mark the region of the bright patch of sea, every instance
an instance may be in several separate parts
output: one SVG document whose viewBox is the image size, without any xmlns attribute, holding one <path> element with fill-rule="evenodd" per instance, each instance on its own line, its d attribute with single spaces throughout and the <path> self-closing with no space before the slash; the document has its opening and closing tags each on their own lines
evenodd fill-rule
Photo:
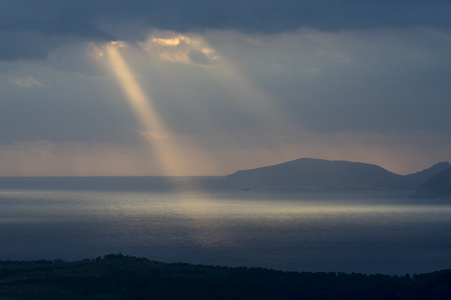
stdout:
<svg viewBox="0 0 451 300">
<path fill-rule="evenodd" d="M 411 199 L 408 191 L 392 192 L 346 192 L 311 190 L 293 187 L 264 187 L 242 190 L 238 187 L 226 187 L 212 183 L 204 178 L 177 178 L 175 182 L 166 178 L 154 177 L 99 177 L 95 178 L 0 178 L 0 260 L 64 259 L 76 260 L 101 256 L 112 253 L 121 253 L 166 262 L 183 262 L 197 264 L 258 267 L 295 271 L 324 271 L 398 274 L 427 272 L 451 268 L 451 200 Z"/>
</svg>

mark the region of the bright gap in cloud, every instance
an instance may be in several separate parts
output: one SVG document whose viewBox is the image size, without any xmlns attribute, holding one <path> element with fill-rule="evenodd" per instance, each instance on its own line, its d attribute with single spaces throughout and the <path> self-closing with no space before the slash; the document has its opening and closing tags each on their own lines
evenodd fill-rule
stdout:
<svg viewBox="0 0 451 300">
<path fill-rule="evenodd" d="M 214 63 L 220 59 L 216 52 L 211 48 L 201 36 L 189 36 L 165 31 L 163 32 L 157 31 L 147 37 L 147 40 L 138 44 L 140 48 L 149 53 L 150 55 L 157 54 L 160 59 L 168 61 L 189 64 L 201 64 L 206 65 Z"/>
</svg>

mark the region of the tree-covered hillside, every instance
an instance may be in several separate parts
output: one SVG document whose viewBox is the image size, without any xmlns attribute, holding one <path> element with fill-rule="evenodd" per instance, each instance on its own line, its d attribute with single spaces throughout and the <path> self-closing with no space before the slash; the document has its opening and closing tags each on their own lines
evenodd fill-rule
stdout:
<svg viewBox="0 0 451 300">
<path fill-rule="evenodd" d="M 146 259 L 126 256 L 120 254 L 74 262 L 54 261 L 6 261 L 0 262 L 0 299 L 451 299 L 451 269 L 427 274 L 398 276 L 334 273 L 286 272 L 256 268 L 236 268 L 193 265 L 177 263 L 168 264 L 151 261 Z"/>
</svg>

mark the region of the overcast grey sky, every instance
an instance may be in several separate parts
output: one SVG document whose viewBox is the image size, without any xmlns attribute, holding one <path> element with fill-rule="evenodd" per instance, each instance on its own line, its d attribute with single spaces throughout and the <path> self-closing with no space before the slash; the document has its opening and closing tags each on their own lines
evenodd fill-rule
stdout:
<svg viewBox="0 0 451 300">
<path fill-rule="evenodd" d="M 0 4 L 0 176 L 113 175 L 220 175 L 304 157 L 357 161 L 377 164 L 393 172 L 404 174 L 422 170 L 440 161 L 451 161 L 451 96 L 451 1 L 353 1 L 349 0 L 283 1 L 230 0 L 226 1 L 135 1 L 113 0 L 68 1 L 62 0 L 2 0 Z"/>
</svg>

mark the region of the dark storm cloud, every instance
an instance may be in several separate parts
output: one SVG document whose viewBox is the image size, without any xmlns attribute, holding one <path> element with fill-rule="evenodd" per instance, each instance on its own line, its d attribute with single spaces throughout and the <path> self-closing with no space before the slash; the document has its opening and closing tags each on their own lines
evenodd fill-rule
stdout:
<svg viewBox="0 0 451 300">
<path fill-rule="evenodd" d="M 114 33 L 101 26 L 101 22 L 126 24 L 132 22 L 139 21 L 152 28 L 182 31 L 210 29 L 230 29 L 248 32 L 276 32 L 295 30 L 304 26 L 327 31 L 352 28 L 428 26 L 433 27 L 450 27 L 451 23 L 448 13 L 451 9 L 451 1 L 365 1 L 343 0 L 336 1 L 326 0 L 304 1 L 283 0 L 275 1 L 247 0 L 235 0 L 223 1 L 201 0 L 186 1 L 182 0 L 149 1 L 141 0 L 134 1 L 116 0 L 82 0 L 78 1 L 56 0 L 5 0 L 0 3 L 0 38 L 2 42 L 0 53 L 0 60 L 31 59 L 44 57 L 50 51 L 69 42 L 67 37 L 94 40 L 109 40 L 118 38 Z M 129 32 L 130 38 L 138 38 L 135 32 Z"/>
</svg>

